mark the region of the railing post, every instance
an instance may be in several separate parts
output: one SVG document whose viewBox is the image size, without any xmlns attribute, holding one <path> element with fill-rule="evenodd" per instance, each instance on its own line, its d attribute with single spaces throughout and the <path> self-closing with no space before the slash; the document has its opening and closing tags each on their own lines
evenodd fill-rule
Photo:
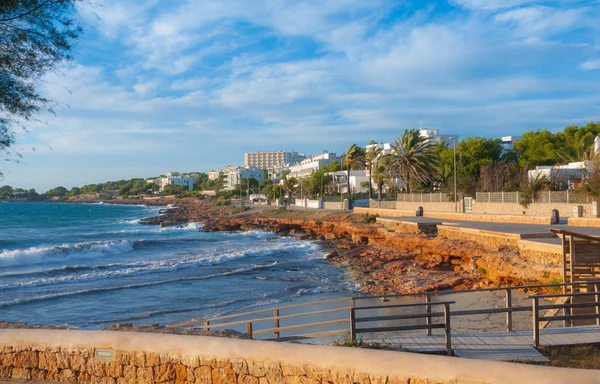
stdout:
<svg viewBox="0 0 600 384">
<path fill-rule="evenodd" d="M 595 293 L 596 309 L 596 314 L 597 316 L 596 321 L 596 325 L 600 325 L 600 290 L 599 288 L 600 284 L 596 283 L 597 284 L 594 284 L 596 295 Z"/>
<path fill-rule="evenodd" d="M 246 333 L 249 335 L 250 339 L 253 339 L 252 332 L 252 322 L 247 322 L 246 325 Z"/>
<path fill-rule="evenodd" d="M 451 331 L 450 304 L 445 302 L 444 307 L 444 311 L 445 333 L 445 337 L 447 353 L 448 356 L 452 356 L 451 335 Z"/>
<path fill-rule="evenodd" d="M 352 341 L 356 341 L 356 331 L 355 312 L 355 308 L 353 307 L 351 308 L 350 309 L 350 336 Z"/>
<path fill-rule="evenodd" d="M 506 308 L 510 310 L 506 312 L 507 332 L 512 332 L 513 328 L 512 315 L 512 290 L 508 287 L 506 290 L 506 295 L 505 299 L 506 303 Z"/>
<path fill-rule="evenodd" d="M 533 325 L 532 323 L 533 345 L 536 348 L 540 347 L 539 346 L 539 319 L 538 302 L 538 298 L 534 296 L 532 299 L 533 303 L 532 303 Z"/>
<path fill-rule="evenodd" d="M 431 297 L 429 293 L 425 293 L 425 297 L 426 303 L 431 303 Z M 431 325 L 431 316 L 427 316 L 426 319 L 426 323 L 427 325 Z M 426 334 L 427 336 L 431 336 L 432 335 L 432 331 L 430 327 L 426 330 Z M 431 313 L 431 305 L 426 305 L 426 309 L 428 315 L 429 314 Z"/>
<path fill-rule="evenodd" d="M 274 312 L 274 328 L 278 329 L 274 332 L 274 338 L 278 338 L 280 337 L 280 333 L 278 330 L 279 326 L 280 328 L 280 322 L 279 318 L 280 312 L 279 314 L 279 309 L 275 309 Z"/>
<path fill-rule="evenodd" d="M 210 331 L 210 326 L 209 328 L 210 322 L 210 320 L 205 320 L 205 331 L 208 331 L 206 332 Z"/>
<path fill-rule="evenodd" d="M 501 197 L 502 203 L 506 202 L 504 200 L 504 193 L 505 192 L 501 191 Z"/>
</svg>

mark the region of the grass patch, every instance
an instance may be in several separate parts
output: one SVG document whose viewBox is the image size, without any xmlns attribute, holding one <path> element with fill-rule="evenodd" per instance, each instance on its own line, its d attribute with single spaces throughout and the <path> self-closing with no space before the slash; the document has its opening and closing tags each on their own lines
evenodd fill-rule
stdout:
<svg viewBox="0 0 600 384">
<path fill-rule="evenodd" d="M 600 370 L 600 344 L 589 344 L 585 345 L 563 346 L 540 347 L 539 351 L 550 360 L 549 366 L 570 368 L 591 369 Z"/>
<path fill-rule="evenodd" d="M 372 214 L 374 215 L 367 213 L 360 215 L 360 216 L 356 221 L 356 223 L 361 224 L 372 224 L 376 223 L 377 217 L 379 217 L 379 214 Z"/>
<path fill-rule="evenodd" d="M 391 345 L 385 341 L 379 342 L 374 341 L 372 342 L 367 342 L 362 339 L 357 340 L 353 340 L 347 337 L 342 340 L 336 340 L 333 345 L 340 346 L 358 348 L 374 349 L 379 350 L 389 350 L 393 349 Z"/>
<path fill-rule="evenodd" d="M 481 275 L 486 276 L 487 276 L 488 272 L 485 268 L 481 267 L 479 267 L 478 270 Z"/>
</svg>

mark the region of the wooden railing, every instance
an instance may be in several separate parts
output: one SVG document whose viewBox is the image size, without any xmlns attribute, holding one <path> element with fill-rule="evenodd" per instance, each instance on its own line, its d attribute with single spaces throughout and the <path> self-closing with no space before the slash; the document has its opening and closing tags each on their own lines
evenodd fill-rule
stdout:
<svg viewBox="0 0 600 384">
<path fill-rule="evenodd" d="M 552 321 L 567 321 L 570 323 L 574 320 L 596 319 L 596 325 L 600 325 L 600 293 L 597 289 L 595 292 L 581 292 L 557 294 L 539 295 L 529 296 L 532 300 L 533 322 L 533 346 L 537 348 L 540 344 L 540 330 L 539 323 L 543 321 L 551 322 Z M 570 298 L 570 302 L 564 303 L 540 305 L 540 299 L 553 299 L 565 297 Z M 550 310 L 553 309 L 563 309 L 563 315 L 544 316 L 540 316 L 540 310 Z M 572 314 L 572 308 L 590 308 L 595 309 L 594 313 Z M 593 297 L 593 302 L 572 302 L 577 298 L 588 298 Z M 565 314 L 565 309 L 568 314 Z"/>
<path fill-rule="evenodd" d="M 222 316 L 206 319 L 201 319 L 169 326 L 170 328 L 189 327 L 200 328 L 206 331 L 245 325 L 245 333 L 251 338 L 264 335 L 273 334 L 272 340 L 288 341 L 346 335 L 350 333 L 350 317 L 332 320 L 318 321 L 282 326 L 281 320 L 299 319 L 313 316 L 337 313 L 350 313 L 353 301 L 352 297 L 339 299 L 326 300 L 252 311 Z M 306 312 L 286 314 L 281 313 L 298 308 L 331 305 L 337 303 L 348 303 L 348 305 L 340 308 L 330 308 Z M 338 325 L 346 325 L 343 329 L 298 334 L 281 338 L 281 333 L 309 329 L 331 327 Z M 264 329 L 256 329 L 255 324 L 259 324 L 272 321 L 273 327 Z M 265 314 L 266 316 L 244 319 L 240 318 Z"/>
<path fill-rule="evenodd" d="M 406 304 L 384 305 L 375 306 L 357 307 L 351 308 L 351 339 L 355 342 L 357 334 L 403 331 L 427 330 L 430 334 L 432 330 L 440 328 L 444 329 L 447 353 L 450 357 L 452 355 L 451 338 L 451 323 L 450 304 L 454 304 L 454 301 L 447 301 L 443 302 L 416 303 Z M 427 312 L 422 314 L 421 313 L 411 314 L 400 314 L 381 316 L 358 317 L 356 314 L 357 311 L 385 309 L 397 308 L 402 309 L 418 307 L 424 306 L 427 308 Z M 385 326 L 381 326 L 366 328 L 357 328 L 358 323 L 420 319 L 426 318 L 426 324 Z M 432 324 L 431 317 L 443 317 L 444 319 L 443 323 L 436 324 Z M 443 312 L 431 312 L 431 307 L 436 306 L 443 306 Z"/>
<path fill-rule="evenodd" d="M 506 331 L 513 332 L 512 313 L 532 311 L 533 323 L 534 344 L 539 345 L 539 330 L 552 321 L 563 320 L 566 325 L 572 325 L 572 320 L 595 319 L 600 326 L 600 281 L 581 281 L 583 282 L 490 288 L 470 290 L 445 291 L 378 296 L 364 296 L 318 301 L 258 310 L 198 320 L 172 325 L 171 328 L 186 327 L 200 328 L 207 331 L 226 328 L 244 328 L 247 335 L 251 338 L 268 335 L 267 340 L 290 341 L 349 335 L 353 341 L 361 334 L 391 332 L 400 332 L 424 330 L 429 337 L 434 329 L 444 329 L 447 351 L 451 354 L 451 318 L 457 316 L 466 316 L 506 313 Z M 498 292 L 505 292 L 505 307 L 467 310 L 452 310 L 451 306 L 455 301 L 433 301 L 434 297 L 452 294 L 467 293 Z M 530 295 L 532 305 L 513 306 L 513 294 L 515 290 L 550 289 L 560 292 L 561 287 L 580 287 L 582 286 L 595 286 L 595 292 Z M 425 298 L 423 302 L 411 303 L 396 303 L 373 305 L 360 305 L 365 300 L 386 302 L 390 299 L 403 299 Z M 383 315 L 376 315 L 377 310 L 400 310 L 410 308 L 422 308 L 425 312 L 415 313 L 394 313 Z M 425 324 L 384 324 L 389 321 L 414 320 L 425 319 Z M 596 313 L 574 314 L 570 311 L 574 308 L 591 308 Z M 594 301 L 581 303 L 571 301 L 577 297 L 593 297 Z M 304 312 L 293 313 L 294 308 L 323 307 Z M 540 315 L 541 310 L 562 310 L 562 315 L 548 313 Z M 340 313 L 332 319 L 320 319 L 313 321 L 315 316 L 324 316 Z M 545 304 L 540 300 L 559 299 L 555 304 Z M 443 323 L 434 323 L 433 319 L 443 317 Z M 378 323 L 370 326 L 359 327 L 366 323 Z M 559 300 L 564 297 L 569 299 L 563 303 Z M 443 311 L 432 310 L 443 306 Z M 330 308 L 336 305 L 342 305 L 336 308 Z"/>
</svg>

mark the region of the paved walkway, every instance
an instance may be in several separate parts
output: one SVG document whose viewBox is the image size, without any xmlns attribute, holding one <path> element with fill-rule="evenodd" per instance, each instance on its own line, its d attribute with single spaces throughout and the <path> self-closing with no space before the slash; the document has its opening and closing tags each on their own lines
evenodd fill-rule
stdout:
<svg viewBox="0 0 600 384">
<path fill-rule="evenodd" d="M 563 229 L 584 234 L 600 236 L 600 228 L 573 226 L 568 226 L 566 223 L 557 225 L 527 224 L 499 223 L 493 223 L 470 221 L 452 220 L 411 216 L 381 216 L 386 219 L 416 223 L 441 223 L 443 225 L 497 232 L 516 234 L 549 234 L 551 229 Z M 528 239 L 532 240 L 550 243 L 560 244 L 560 239 L 557 237 L 546 239 Z"/>
<path fill-rule="evenodd" d="M 532 347 L 532 331 L 517 331 L 513 332 L 489 333 L 459 334 L 453 334 L 451 340 L 452 348 L 458 357 L 500 361 L 519 361 L 548 362 L 548 359 Z M 600 326 L 579 326 L 581 327 L 540 329 L 540 346 L 572 345 L 595 343 L 600 343 Z M 386 337 L 384 341 L 395 347 L 400 347 L 409 351 L 420 352 L 446 352 L 446 347 L 444 335 L 427 336 L 421 335 L 419 336 L 408 336 Z M 382 341 L 374 338 L 368 341 Z"/>
</svg>

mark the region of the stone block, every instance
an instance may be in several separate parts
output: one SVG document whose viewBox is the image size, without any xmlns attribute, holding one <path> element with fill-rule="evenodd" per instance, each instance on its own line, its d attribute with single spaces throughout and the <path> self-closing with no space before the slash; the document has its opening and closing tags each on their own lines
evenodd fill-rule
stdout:
<svg viewBox="0 0 600 384">
<path fill-rule="evenodd" d="M 237 377 L 235 373 L 232 368 L 224 367 L 222 368 L 214 368 L 212 371 L 212 384 L 229 384 L 237 382 Z"/>
<path fill-rule="evenodd" d="M 137 383 L 142 384 L 154 384 L 154 380 L 153 369 L 149 367 L 148 368 L 144 368 L 138 367 L 137 370 L 137 377 L 136 379 Z"/>
<path fill-rule="evenodd" d="M 129 381 L 134 382 L 136 382 L 135 381 L 137 377 L 137 367 L 130 365 L 125 365 L 123 371 L 123 377 Z"/>
<path fill-rule="evenodd" d="M 195 381 L 194 368 L 188 366 L 187 369 L 187 381 L 191 383 L 194 383 Z"/>
<path fill-rule="evenodd" d="M 231 363 L 233 370 L 239 375 L 248 375 L 249 371 L 248 370 L 248 365 L 246 361 L 244 360 L 232 360 Z"/>
<path fill-rule="evenodd" d="M 249 372 L 250 375 L 258 378 L 266 376 L 266 368 L 264 363 L 260 363 L 252 361 L 248 361 L 247 364 Z"/>
<path fill-rule="evenodd" d="M 187 368 L 186 366 L 181 364 L 177 364 L 175 367 L 175 380 L 181 382 L 183 382 L 187 381 Z"/>
<path fill-rule="evenodd" d="M 321 384 L 322 382 L 317 380 L 311 379 L 305 376 L 285 376 L 284 379 L 284 383 L 287 384 Z"/>
<path fill-rule="evenodd" d="M 108 377 L 97 377 L 93 376 L 91 382 L 95 384 L 116 384 L 116 380 L 114 378 Z"/>
<path fill-rule="evenodd" d="M 307 377 L 313 379 L 321 381 L 332 381 L 331 371 L 327 369 L 324 369 L 311 366 L 305 366 L 304 368 Z"/>
<path fill-rule="evenodd" d="M 12 375 L 12 367 L 8 366 L 0 365 L 0 377 L 11 377 Z"/>
<path fill-rule="evenodd" d="M 38 353 L 34 351 L 25 351 L 18 353 L 15 362 L 15 366 L 23 368 L 38 368 L 39 362 Z"/>
<path fill-rule="evenodd" d="M 38 366 L 39 368 L 47 371 L 56 372 L 58 371 L 57 354 L 52 352 L 40 352 L 39 355 L 39 364 Z"/>
<path fill-rule="evenodd" d="M 304 376 L 306 375 L 306 371 L 304 367 L 297 366 L 284 364 L 281 364 L 282 372 L 283 372 L 283 376 Z"/>
<path fill-rule="evenodd" d="M 333 371 L 332 374 L 332 381 L 336 384 L 354 384 L 353 375 L 353 374 L 349 372 L 337 371 Z"/>
<path fill-rule="evenodd" d="M 143 368 L 147 367 L 146 364 L 146 354 L 143 352 L 136 352 L 131 355 L 131 365 L 133 365 L 137 367 L 143 367 Z"/>
<path fill-rule="evenodd" d="M 81 372 L 78 374 L 77 381 L 79 383 L 90 383 L 92 379 L 92 377 L 89 373 L 85 372 Z"/>
<path fill-rule="evenodd" d="M 202 366 L 194 369 L 194 373 L 195 383 L 198 384 L 211 384 L 212 382 L 212 368 L 209 366 Z"/>
<path fill-rule="evenodd" d="M 125 351 L 118 350 L 114 352 L 114 359 L 124 366 L 131 365 L 131 356 L 129 352 Z"/>
<path fill-rule="evenodd" d="M 14 367 L 16 364 L 16 360 L 17 356 L 16 353 L 4 353 L 1 357 L 0 363 L 4 366 L 10 367 Z"/>
<path fill-rule="evenodd" d="M 216 366 L 216 359 L 212 357 L 207 357 L 201 356 L 203 357 L 199 357 L 199 362 L 200 366 L 210 366 L 211 368 L 215 368 Z"/>
<path fill-rule="evenodd" d="M 190 368 L 196 368 L 200 366 L 199 358 L 196 356 L 184 356 L 186 357 L 182 357 L 181 363 L 186 366 Z"/>
<path fill-rule="evenodd" d="M 387 384 L 414 384 L 414 381 L 415 379 L 404 378 L 396 376 L 389 376 L 388 379 Z"/>
<path fill-rule="evenodd" d="M 123 365 L 116 361 L 113 361 L 105 365 L 105 374 L 108 376 L 115 378 L 123 377 L 124 375 L 124 369 Z"/>
<path fill-rule="evenodd" d="M 86 370 L 85 364 L 86 362 L 85 358 L 79 355 L 71 355 L 69 361 L 70 359 L 70 369 L 74 371 L 77 371 L 82 372 Z"/>
<path fill-rule="evenodd" d="M 259 384 L 259 379 L 252 376 L 246 375 L 240 375 L 238 378 L 238 384 Z"/>
<path fill-rule="evenodd" d="M 77 381 L 77 377 L 76 372 L 73 371 L 69 369 L 64 369 L 59 372 L 59 381 L 64 382 L 75 382 Z"/>
<path fill-rule="evenodd" d="M 369 376 L 371 384 L 388 384 L 388 380 L 387 376 Z"/>
<path fill-rule="evenodd" d="M 67 352 L 66 352 L 61 351 L 56 353 L 57 363 L 58 370 L 59 369 L 70 369 L 69 360 L 69 356 Z"/>
<path fill-rule="evenodd" d="M 31 369 L 23 368 L 19 367 L 15 367 L 13 368 L 12 369 L 12 373 L 11 377 L 15 379 L 31 379 Z"/>
<path fill-rule="evenodd" d="M 157 353 L 146 353 L 146 357 L 145 366 L 148 367 L 153 367 L 157 366 L 161 364 L 165 364 L 166 363 L 161 361 L 161 356 Z"/>
<path fill-rule="evenodd" d="M 32 369 L 31 372 L 31 378 L 35 380 L 46 380 L 47 375 L 47 371 L 39 369 Z M 1 378 L 1 374 L 0 376 Z"/>
<path fill-rule="evenodd" d="M 175 368 L 170 364 L 162 364 L 153 368 L 154 372 L 154 381 L 159 383 L 171 381 L 175 380 Z"/>
</svg>

